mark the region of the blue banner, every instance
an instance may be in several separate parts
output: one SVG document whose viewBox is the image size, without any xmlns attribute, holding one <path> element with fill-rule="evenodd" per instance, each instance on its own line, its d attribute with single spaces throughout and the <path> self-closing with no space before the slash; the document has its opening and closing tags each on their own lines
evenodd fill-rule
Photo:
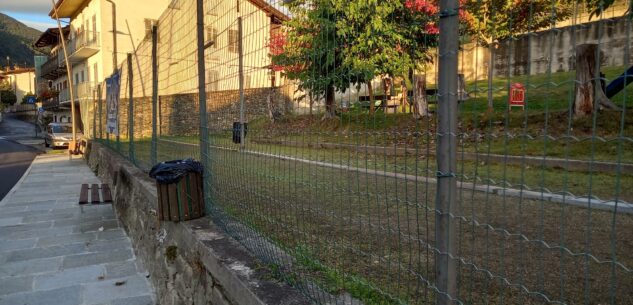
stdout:
<svg viewBox="0 0 633 305">
<path fill-rule="evenodd" d="M 106 129 L 107 133 L 117 136 L 119 135 L 118 125 L 118 112 L 120 93 L 120 73 L 116 71 L 111 77 L 106 79 L 106 123 Z"/>
</svg>

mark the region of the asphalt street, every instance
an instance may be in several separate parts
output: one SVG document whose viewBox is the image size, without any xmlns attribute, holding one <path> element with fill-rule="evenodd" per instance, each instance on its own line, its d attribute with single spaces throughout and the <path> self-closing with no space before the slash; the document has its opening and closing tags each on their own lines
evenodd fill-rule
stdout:
<svg viewBox="0 0 633 305">
<path fill-rule="evenodd" d="M 14 119 L 5 115 L 0 123 L 0 201 L 6 195 L 19 180 L 40 151 L 32 146 L 21 144 L 19 142 L 33 142 L 38 140 L 34 135 L 34 126 L 29 123 Z"/>
</svg>

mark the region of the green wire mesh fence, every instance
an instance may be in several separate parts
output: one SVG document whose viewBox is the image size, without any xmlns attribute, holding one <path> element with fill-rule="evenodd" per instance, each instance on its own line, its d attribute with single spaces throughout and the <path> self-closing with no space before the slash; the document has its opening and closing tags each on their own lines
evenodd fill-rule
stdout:
<svg viewBox="0 0 633 305">
<path fill-rule="evenodd" d="M 205 163 L 204 187 L 207 216 L 261 259 L 274 276 L 298 288 L 318 304 L 627 304 L 633 300 L 633 203 L 633 146 L 629 97 L 631 93 L 631 12 L 629 2 L 574 1 L 394 0 L 377 1 L 300 0 L 280 2 L 260 0 L 174 0 L 157 21 L 149 21 L 147 36 L 119 67 L 118 136 L 107 130 L 106 88 L 102 85 L 92 118 L 97 140 L 122 154 L 145 171 L 158 161 L 193 158 Z"/>
</svg>

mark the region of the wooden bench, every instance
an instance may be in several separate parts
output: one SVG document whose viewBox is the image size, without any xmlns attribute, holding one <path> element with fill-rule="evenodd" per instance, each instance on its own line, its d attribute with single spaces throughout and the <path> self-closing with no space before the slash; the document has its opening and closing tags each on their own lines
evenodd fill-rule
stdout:
<svg viewBox="0 0 633 305">
<path fill-rule="evenodd" d="M 91 186 L 88 184 L 82 184 L 80 193 L 79 202 L 77 202 L 81 205 L 85 205 L 89 203 L 94 204 L 108 204 L 112 203 L 112 198 L 110 189 L 107 184 L 92 184 Z"/>
</svg>

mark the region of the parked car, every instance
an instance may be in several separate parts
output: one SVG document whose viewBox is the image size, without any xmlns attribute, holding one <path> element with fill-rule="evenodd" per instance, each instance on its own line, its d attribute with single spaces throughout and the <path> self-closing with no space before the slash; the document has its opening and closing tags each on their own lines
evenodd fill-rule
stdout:
<svg viewBox="0 0 633 305">
<path fill-rule="evenodd" d="M 65 123 L 49 123 L 46 129 L 45 142 L 45 147 L 68 147 L 72 139 L 72 125 Z M 77 141 L 84 137 L 83 136 L 82 132 L 77 132 Z"/>
</svg>

